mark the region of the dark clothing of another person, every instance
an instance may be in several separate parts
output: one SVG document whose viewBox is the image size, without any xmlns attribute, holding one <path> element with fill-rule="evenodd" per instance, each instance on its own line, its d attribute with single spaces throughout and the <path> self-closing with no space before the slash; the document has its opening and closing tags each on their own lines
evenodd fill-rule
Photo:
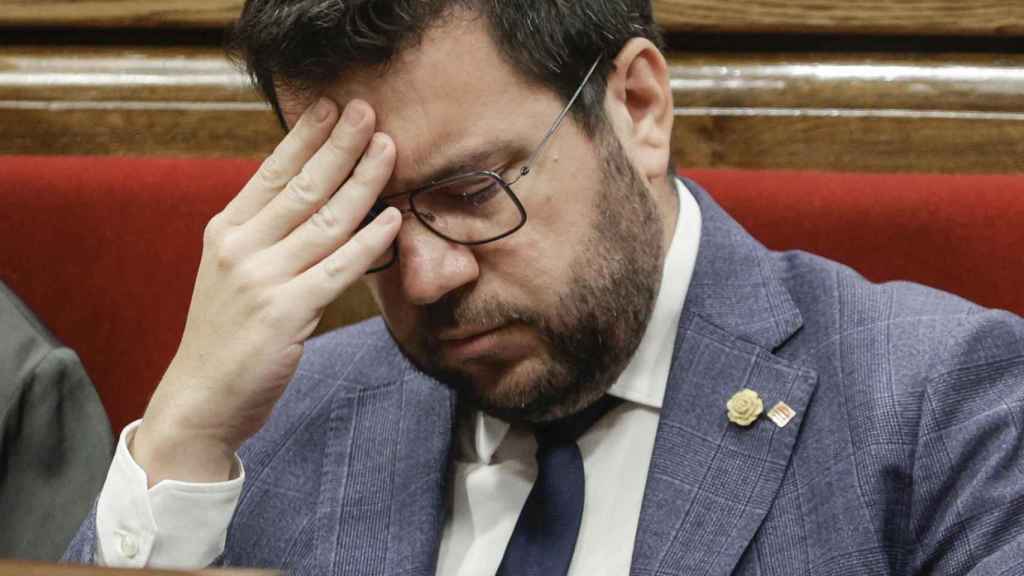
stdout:
<svg viewBox="0 0 1024 576">
<path fill-rule="evenodd" d="M 98 396 L 75 352 L 61 345 L 28 309 L 4 284 L 0 283 L 0 464 L 0 557 L 39 560 L 58 560 L 101 489 L 112 455 L 113 442 L 109 422 Z"/>
</svg>

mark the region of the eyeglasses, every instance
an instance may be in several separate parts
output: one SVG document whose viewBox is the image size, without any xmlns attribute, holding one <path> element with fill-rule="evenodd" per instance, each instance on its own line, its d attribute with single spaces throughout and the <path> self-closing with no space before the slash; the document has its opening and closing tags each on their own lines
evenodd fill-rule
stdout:
<svg viewBox="0 0 1024 576">
<path fill-rule="evenodd" d="M 408 197 L 408 207 L 394 206 L 404 213 L 412 212 L 423 225 L 434 234 L 452 243 L 469 246 L 476 246 L 496 241 L 510 236 L 526 225 L 527 215 L 522 203 L 510 188 L 530 173 L 535 162 L 561 125 L 602 60 L 598 58 L 590 68 L 572 97 L 514 179 L 509 182 L 496 172 L 484 170 L 461 174 L 436 181 L 414 190 L 381 198 L 370 210 L 361 226 L 366 226 L 399 198 Z M 389 253 L 376 262 L 368 273 L 376 273 L 391 267 L 398 259 L 398 246 L 396 241 Z"/>
</svg>

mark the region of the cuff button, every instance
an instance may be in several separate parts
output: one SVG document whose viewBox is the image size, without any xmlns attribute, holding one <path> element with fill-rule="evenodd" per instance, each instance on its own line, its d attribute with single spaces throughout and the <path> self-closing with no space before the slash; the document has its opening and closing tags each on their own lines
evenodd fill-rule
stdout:
<svg viewBox="0 0 1024 576">
<path fill-rule="evenodd" d="M 139 551 L 139 545 L 137 540 L 132 534 L 122 534 L 119 543 L 119 549 L 121 553 L 125 558 L 132 559 L 138 555 Z"/>
</svg>

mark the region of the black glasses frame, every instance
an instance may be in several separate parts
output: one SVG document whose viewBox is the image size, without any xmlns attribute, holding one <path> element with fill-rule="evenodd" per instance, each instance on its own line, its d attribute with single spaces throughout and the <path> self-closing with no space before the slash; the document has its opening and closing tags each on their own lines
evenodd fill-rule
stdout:
<svg viewBox="0 0 1024 576">
<path fill-rule="evenodd" d="M 600 56 L 591 66 L 572 97 L 560 113 L 541 141 L 528 158 L 526 163 L 513 180 L 508 182 L 496 172 L 483 170 L 460 174 L 427 184 L 411 191 L 395 194 L 379 199 L 369 211 L 361 226 L 366 226 L 390 206 L 384 201 L 404 196 L 409 197 L 409 208 L 398 208 L 403 214 L 412 212 L 423 225 L 434 234 L 452 243 L 468 246 L 477 246 L 497 241 L 510 236 L 524 227 L 527 222 L 527 213 L 522 203 L 511 188 L 523 178 L 531 173 L 536 161 L 560 127 L 601 62 Z M 434 228 L 423 213 L 417 209 L 415 201 L 417 197 L 436 189 L 464 180 L 486 177 L 496 182 L 514 203 L 521 216 L 519 224 L 508 231 L 488 239 L 473 241 L 464 241 L 453 238 Z M 369 270 L 367 274 L 378 273 L 392 266 L 399 258 L 397 242 L 392 244 L 391 255 L 387 262 Z"/>
</svg>

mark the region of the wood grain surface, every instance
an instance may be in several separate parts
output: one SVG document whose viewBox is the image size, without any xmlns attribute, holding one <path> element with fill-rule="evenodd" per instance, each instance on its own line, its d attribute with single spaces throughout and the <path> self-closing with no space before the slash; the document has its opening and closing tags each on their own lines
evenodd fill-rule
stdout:
<svg viewBox="0 0 1024 576">
<path fill-rule="evenodd" d="M 243 4 L 242 0 L 0 0 L 0 27 L 84 27 L 101 28 L 130 27 L 135 28 L 180 27 L 225 27 L 237 18 Z"/>
<path fill-rule="evenodd" d="M 679 165 L 690 167 L 819 169 L 877 172 L 912 171 L 945 173 L 1024 172 L 1024 55 L 941 55 L 913 56 L 806 54 L 680 54 L 670 57 L 677 119 L 673 148 Z M 239 156 L 260 157 L 270 153 L 282 134 L 272 115 L 241 74 L 215 49 L 15 48 L 0 49 L 0 153 Z"/>
<path fill-rule="evenodd" d="M 188 155 L 209 156 L 262 156 L 268 154 L 282 135 L 267 107 L 250 87 L 247 78 L 216 49 L 186 48 L 142 48 L 138 49 L 57 47 L 53 48 L 0 48 L 0 128 L 5 136 L 0 145 L 0 153 Z"/>
<path fill-rule="evenodd" d="M 657 20 L 670 32 L 789 33 L 863 34 L 934 36 L 946 35 L 965 36 L 1007 36 L 1024 35 L 1024 3 L 1019 0 L 702 0 L 656 0 L 654 4 Z"/>
<path fill-rule="evenodd" d="M 795 53 L 778 54 L 730 53 L 726 54 L 677 54 L 670 56 L 670 70 L 677 107 L 718 107 L 744 109 L 801 108 L 808 109 L 937 110 L 952 112 L 1024 112 L 1024 54 L 928 54 L 924 55 Z"/>
<path fill-rule="evenodd" d="M 680 168 L 784 169 L 887 173 L 913 172 L 958 174 L 983 173 L 1003 174 L 1024 173 L 1024 114 L 1009 120 L 986 120 L 963 118 L 922 119 L 913 117 L 802 115 L 767 117 L 706 115 L 677 119 L 672 142 L 673 156 Z"/>
<path fill-rule="evenodd" d="M 936 54 L 914 56 L 818 54 L 731 54 L 727 55 L 675 55 L 670 63 L 676 110 L 673 152 L 679 166 L 763 169 L 809 169 L 872 172 L 993 173 L 1024 173 L 1024 56 Z"/>
<path fill-rule="evenodd" d="M 1015 0 L 783 0 L 653 0 L 657 19 L 669 32 L 802 33 L 907 35 L 952 35 L 1003 36 L 1024 35 L 1024 2 Z M 0 27 L 43 27 L 64 26 L 102 28 L 123 27 L 224 27 L 230 25 L 240 12 L 243 0 L 37 0 L 0 0 Z"/>
</svg>

